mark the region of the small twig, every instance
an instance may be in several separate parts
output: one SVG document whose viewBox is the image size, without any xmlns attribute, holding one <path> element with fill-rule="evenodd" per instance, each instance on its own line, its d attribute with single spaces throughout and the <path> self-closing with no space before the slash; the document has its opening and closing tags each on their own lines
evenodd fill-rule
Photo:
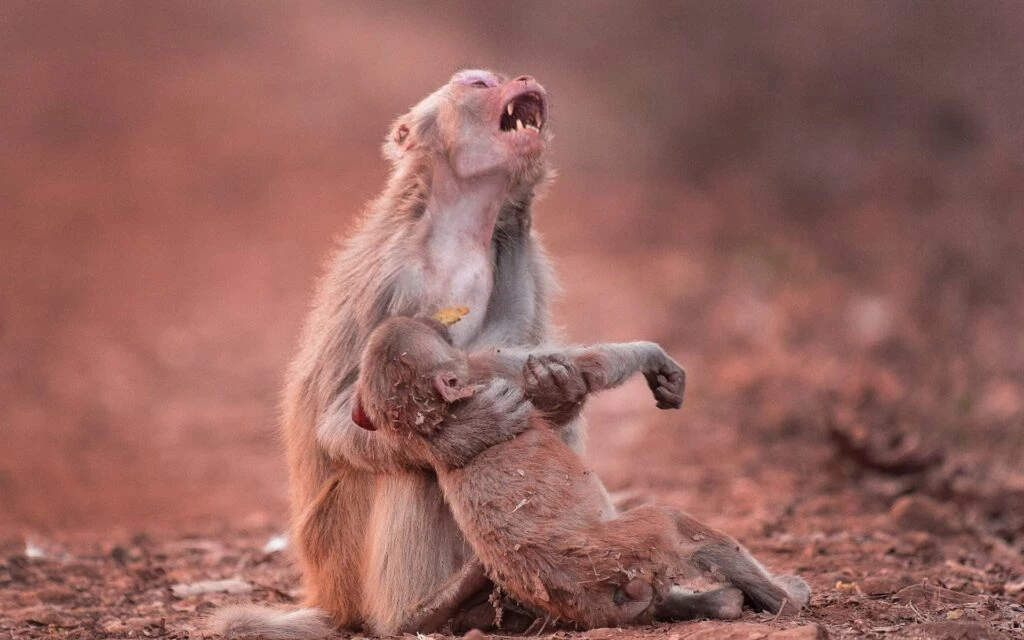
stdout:
<svg viewBox="0 0 1024 640">
<path fill-rule="evenodd" d="M 543 623 L 540 628 L 535 635 L 540 636 L 546 628 L 547 625 L 550 620 L 550 617 L 546 616 L 545 617 Z"/>
<path fill-rule="evenodd" d="M 915 614 L 917 618 L 918 622 L 927 622 L 928 618 L 921 613 L 916 607 L 913 602 L 909 602 L 908 604 Z"/>
<path fill-rule="evenodd" d="M 785 607 L 788 603 L 788 598 L 784 597 L 778 611 L 773 618 L 772 622 L 776 622 L 783 612 Z"/>
<path fill-rule="evenodd" d="M 599 578 L 599 575 L 596 569 L 596 565 L 595 565 L 588 549 L 587 554 L 588 560 L 590 561 L 595 578 Z"/>
</svg>

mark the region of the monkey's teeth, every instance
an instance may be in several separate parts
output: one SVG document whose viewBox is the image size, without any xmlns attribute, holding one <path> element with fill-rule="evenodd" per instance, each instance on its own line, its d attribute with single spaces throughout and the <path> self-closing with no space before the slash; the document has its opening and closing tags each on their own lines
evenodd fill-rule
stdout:
<svg viewBox="0 0 1024 640">
<path fill-rule="evenodd" d="M 524 127 L 523 123 L 521 119 L 517 119 L 516 121 L 516 125 L 517 131 L 520 131 L 524 129 Z"/>
<path fill-rule="evenodd" d="M 528 124 L 530 125 L 526 125 L 527 130 L 528 129 L 531 129 L 538 132 L 540 131 L 539 127 L 535 126 L 536 125 Z"/>
<path fill-rule="evenodd" d="M 543 122 L 542 117 L 538 114 L 536 117 L 536 126 L 538 130 L 543 127 Z"/>
<path fill-rule="evenodd" d="M 506 112 L 510 117 L 513 113 L 513 106 L 511 102 L 510 102 L 507 106 Z"/>
</svg>

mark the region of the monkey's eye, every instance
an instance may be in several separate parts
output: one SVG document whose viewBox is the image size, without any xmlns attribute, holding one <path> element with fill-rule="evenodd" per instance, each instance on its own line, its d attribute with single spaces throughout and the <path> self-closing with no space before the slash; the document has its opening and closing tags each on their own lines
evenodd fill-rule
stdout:
<svg viewBox="0 0 1024 640">
<path fill-rule="evenodd" d="M 489 88 L 489 87 L 488 83 L 482 80 L 478 80 L 473 82 L 470 85 L 476 88 Z"/>
</svg>

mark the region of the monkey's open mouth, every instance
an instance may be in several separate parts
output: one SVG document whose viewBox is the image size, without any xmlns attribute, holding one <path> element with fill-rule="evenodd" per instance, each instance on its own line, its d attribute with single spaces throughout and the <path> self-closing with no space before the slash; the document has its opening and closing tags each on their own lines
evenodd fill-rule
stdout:
<svg viewBox="0 0 1024 640">
<path fill-rule="evenodd" d="M 531 129 L 538 132 L 543 128 L 545 107 L 544 98 L 539 94 L 531 91 L 513 97 L 506 105 L 500 119 L 500 130 L 505 131 Z"/>
</svg>

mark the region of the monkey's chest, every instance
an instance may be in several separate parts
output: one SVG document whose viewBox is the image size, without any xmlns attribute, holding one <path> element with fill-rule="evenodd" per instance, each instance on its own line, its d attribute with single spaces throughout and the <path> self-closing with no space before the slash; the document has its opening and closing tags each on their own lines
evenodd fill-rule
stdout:
<svg viewBox="0 0 1024 640">
<path fill-rule="evenodd" d="M 451 327 L 450 333 L 457 347 L 467 346 L 481 332 L 493 286 L 493 264 L 489 254 L 479 250 L 462 251 L 454 249 L 434 255 L 424 271 L 424 293 L 430 309 L 461 305 L 469 308 L 469 313 L 460 321 Z"/>
</svg>

